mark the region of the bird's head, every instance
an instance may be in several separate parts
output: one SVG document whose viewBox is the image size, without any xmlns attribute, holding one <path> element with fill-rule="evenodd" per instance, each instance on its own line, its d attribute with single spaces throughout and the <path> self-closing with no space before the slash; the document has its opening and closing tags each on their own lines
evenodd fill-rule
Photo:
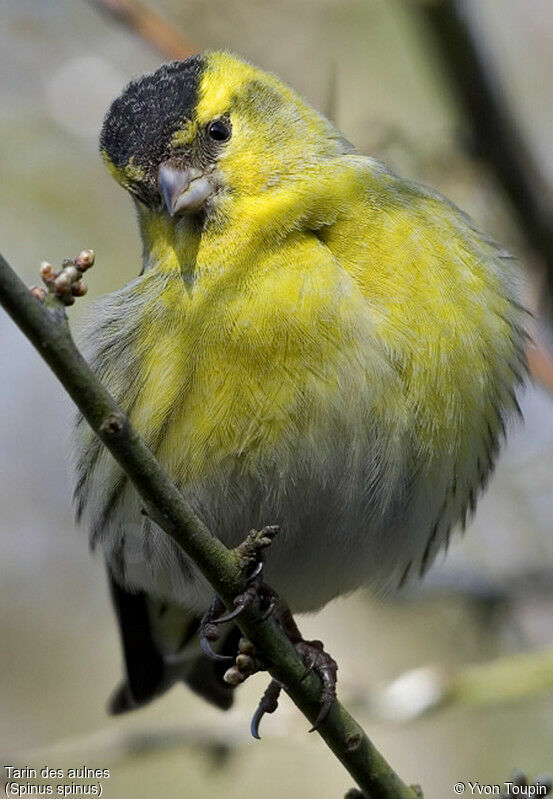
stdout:
<svg viewBox="0 0 553 799">
<path fill-rule="evenodd" d="M 105 118 L 100 140 L 101 152 L 112 174 L 121 185 L 129 191 L 144 209 L 173 216 L 195 214 L 206 218 L 243 196 L 255 196 L 313 167 L 321 159 L 350 151 L 351 147 L 330 123 L 277 78 L 225 52 L 214 52 L 165 65 L 154 72 L 131 82 L 113 103 Z"/>
</svg>

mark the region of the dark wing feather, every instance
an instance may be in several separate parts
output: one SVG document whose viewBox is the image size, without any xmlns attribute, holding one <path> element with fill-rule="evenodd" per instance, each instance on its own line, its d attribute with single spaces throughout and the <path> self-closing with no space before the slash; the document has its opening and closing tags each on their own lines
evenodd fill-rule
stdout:
<svg viewBox="0 0 553 799">
<path fill-rule="evenodd" d="M 195 693 L 221 709 L 229 709 L 233 702 L 233 687 L 224 682 L 223 676 L 229 664 L 210 659 L 202 653 L 193 654 L 200 619 L 184 609 L 158 601 L 143 592 L 130 593 L 116 581 L 108 568 L 111 595 L 118 623 L 124 658 L 125 678 L 112 695 L 108 708 L 110 713 L 116 715 L 141 707 L 171 688 L 175 682 L 184 681 Z M 221 637 L 217 647 L 220 654 L 235 657 L 241 633 L 233 624 Z M 164 649 L 164 638 L 172 638 L 168 648 L 172 654 L 185 654 L 188 646 L 191 650 L 190 656 L 181 658 L 167 658 Z"/>
</svg>

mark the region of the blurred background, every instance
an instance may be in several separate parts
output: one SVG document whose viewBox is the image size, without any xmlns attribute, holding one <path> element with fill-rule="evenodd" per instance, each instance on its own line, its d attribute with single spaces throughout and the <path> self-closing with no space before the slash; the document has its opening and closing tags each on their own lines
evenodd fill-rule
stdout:
<svg viewBox="0 0 553 799">
<path fill-rule="evenodd" d="M 477 223 L 518 255 L 527 275 L 527 302 L 538 316 L 534 330 L 539 347 L 530 352 L 535 380 L 520 396 L 526 424 L 514 424 L 492 483 L 464 537 L 458 536 L 417 590 L 379 603 L 361 592 L 299 622 L 306 637 L 321 638 L 339 662 L 339 694 L 404 780 L 423 785 L 426 799 L 449 797 L 457 780 L 502 783 L 516 766 L 533 775 L 553 769 L 553 385 L 547 325 L 538 318 L 549 297 L 553 233 L 533 224 L 550 205 L 553 179 L 553 7 L 550 0 L 463 0 L 456 4 L 477 47 L 493 91 L 498 90 L 515 126 L 502 132 L 516 142 L 502 169 L 493 164 L 494 147 L 479 139 L 479 125 L 494 116 L 471 111 L 470 98 L 476 83 L 463 56 L 468 49 L 447 14 L 453 3 L 370 0 L 164 0 L 146 7 L 130 2 L 71 0 L 4 0 L 0 5 L 1 176 L 0 249 L 28 284 L 38 282 L 38 265 L 44 257 L 55 264 L 87 247 L 95 248 L 98 263 L 88 278 L 89 294 L 69 312 L 74 329 L 95 297 L 120 287 L 139 271 L 140 246 L 130 201 L 104 170 L 97 152 L 98 131 L 105 109 L 130 78 L 157 67 L 164 60 L 210 48 L 227 48 L 278 74 L 333 120 L 360 151 L 384 160 L 396 171 L 438 188 L 473 216 Z M 239 690 L 235 710 L 220 715 L 179 686 L 147 709 L 117 720 L 105 716 L 105 701 L 120 675 L 120 652 L 100 559 L 89 554 L 85 537 L 73 524 L 65 442 L 74 408 L 50 372 L 4 313 L 0 311 L 0 753 L 3 765 L 109 768 L 111 777 L 103 782 L 106 799 L 162 797 L 342 797 L 353 781 L 285 697 L 278 714 L 264 719 L 261 744 L 249 737 L 247 724 L 268 679 L 259 674 Z M 535 196 L 508 185 L 519 162 Z"/>
</svg>

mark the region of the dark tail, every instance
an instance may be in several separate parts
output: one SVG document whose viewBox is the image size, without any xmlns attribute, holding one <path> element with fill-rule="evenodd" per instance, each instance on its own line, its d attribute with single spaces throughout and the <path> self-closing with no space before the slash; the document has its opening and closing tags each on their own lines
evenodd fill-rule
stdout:
<svg viewBox="0 0 553 799">
<path fill-rule="evenodd" d="M 223 681 L 223 676 L 230 663 L 225 664 L 207 657 L 199 650 L 197 634 L 200 618 L 178 606 L 157 601 L 143 592 L 131 593 L 119 585 L 107 570 L 113 604 L 118 621 L 126 675 L 109 700 L 108 709 L 111 714 L 120 714 L 142 707 L 171 688 L 176 682 L 183 681 L 196 693 L 222 710 L 228 710 L 233 702 L 233 687 Z M 220 640 L 217 648 L 220 654 L 232 656 L 236 654 L 240 633 L 238 627 L 232 626 Z"/>
</svg>

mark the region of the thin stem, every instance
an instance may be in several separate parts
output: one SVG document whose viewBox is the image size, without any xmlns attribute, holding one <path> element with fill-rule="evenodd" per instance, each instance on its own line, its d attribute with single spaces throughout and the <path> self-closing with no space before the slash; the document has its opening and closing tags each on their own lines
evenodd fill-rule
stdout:
<svg viewBox="0 0 553 799">
<path fill-rule="evenodd" d="M 155 11 L 138 0 L 86 0 L 89 4 L 108 15 L 122 25 L 130 30 L 157 50 L 165 57 L 178 60 L 183 60 L 198 52 L 197 48 L 180 34 L 173 25 L 167 21 Z"/>
<path fill-rule="evenodd" d="M 476 155 L 484 159 L 507 196 L 516 215 L 522 233 L 531 248 L 542 257 L 547 269 L 550 291 L 553 286 L 553 201 L 551 186 L 546 183 L 542 170 L 516 122 L 488 57 L 477 28 L 471 20 L 465 0 L 416 0 L 414 4 L 430 28 L 454 96 L 462 109 L 469 127 L 472 145 Z"/>
</svg>

